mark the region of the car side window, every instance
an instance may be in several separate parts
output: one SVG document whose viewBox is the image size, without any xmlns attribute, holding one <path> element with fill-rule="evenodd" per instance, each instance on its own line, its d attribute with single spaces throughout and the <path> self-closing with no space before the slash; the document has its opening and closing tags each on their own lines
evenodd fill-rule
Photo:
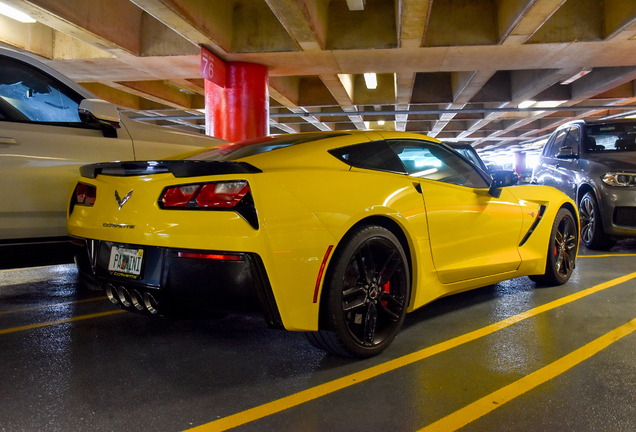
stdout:
<svg viewBox="0 0 636 432">
<path fill-rule="evenodd" d="M 573 126 L 568 129 L 567 136 L 561 147 L 571 147 L 574 157 L 579 154 L 579 148 L 581 137 L 581 132 L 578 126 Z"/>
<path fill-rule="evenodd" d="M 0 57 L 0 100 L 0 106 L 5 106 L 3 118 L 18 121 L 23 121 L 53 123 L 81 123 L 78 111 L 79 103 L 82 97 L 68 87 L 35 68 L 29 65 L 7 57 Z"/>
<path fill-rule="evenodd" d="M 434 143 L 415 140 L 390 140 L 389 144 L 398 156 L 407 171 L 411 176 L 476 188 L 486 188 L 490 185 L 486 180 L 471 163 L 463 159 L 456 154 Z"/>
<path fill-rule="evenodd" d="M 555 157 L 558 152 L 558 150 L 562 147 L 564 142 L 567 135 L 568 130 L 569 129 L 565 128 L 558 131 L 556 135 L 552 141 L 543 156 L 551 157 Z"/>
</svg>

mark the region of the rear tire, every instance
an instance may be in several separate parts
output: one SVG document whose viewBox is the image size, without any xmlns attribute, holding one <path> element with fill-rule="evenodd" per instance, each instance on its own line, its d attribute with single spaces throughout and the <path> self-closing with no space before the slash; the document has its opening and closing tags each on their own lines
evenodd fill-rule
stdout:
<svg viewBox="0 0 636 432">
<path fill-rule="evenodd" d="M 587 192 L 580 201 L 579 206 L 579 210 L 581 226 L 581 239 L 583 243 L 587 248 L 595 250 L 607 250 L 614 246 L 615 242 L 612 238 L 605 234 L 603 229 L 600 208 L 596 199 L 592 192 Z"/>
<path fill-rule="evenodd" d="M 339 355 L 360 358 L 367 358 L 377 355 L 389 346 L 401 328 L 405 317 L 410 295 L 410 278 L 407 258 L 399 241 L 392 233 L 383 227 L 372 225 L 358 228 L 349 234 L 343 241 L 343 247 L 334 254 L 325 282 L 321 304 L 321 329 L 316 332 L 306 333 L 308 340 L 317 347 Z"/>
<path fill-rule="evenodd" d="M 555 218 L 551 232 L 546 261 L 545 273 L 541 275 L 536 275 L 530 276 L 530 279 L 542 285 L 562 285 L 568 281 L 575 267 L 576 250 L 579 240 L 577 226 L 573 215 L 571 211 L 565 208 L 561 208 Z"/>
</svg>

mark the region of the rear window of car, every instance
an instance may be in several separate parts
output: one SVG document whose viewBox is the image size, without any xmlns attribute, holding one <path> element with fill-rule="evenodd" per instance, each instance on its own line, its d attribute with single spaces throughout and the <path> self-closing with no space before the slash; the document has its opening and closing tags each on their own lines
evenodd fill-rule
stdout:
<svg viewBox="0 0 636 432">
<path fill-rule="evenodd" d="M 314 133 L 304 133 L 306 134 L 292 135 L 268 136 L 254 139 L 220 145 L 185 158 L 187 160 L 232 161 L 282 148 L 323 139 L 346 135 L 346 133 L 336 134 Z"/>
<path fill-rule="evenodd" d="M 386 141 L 382 140 L 353 145 L 331 150 L 328 152 L 350 166 L 367 169 L 385 171 L 406 174 L 407 172 L 396 153 L 394 152 Z"/>
</svg>

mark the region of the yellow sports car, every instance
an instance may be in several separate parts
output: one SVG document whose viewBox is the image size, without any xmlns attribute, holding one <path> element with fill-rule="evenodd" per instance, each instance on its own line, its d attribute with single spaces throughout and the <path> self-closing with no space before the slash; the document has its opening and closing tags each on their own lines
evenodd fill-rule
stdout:
<svg viewBox="0 0 636 432">
<path fill-rule="evenodd" d="M 85 247 L 86 256 L 77 260 L 80 272 L 98 282 L 112 302 L 131 311 L 168 316 L 186 310 L 203 310 L 219 312 L 261 310 L 269 326 L 305 332 L 314 345 L 343 356 L 368 357 L 380 353 L 394 340 L 407 312 L 447 295 L 526 275 L 543 284 L 565 284 L 575 267 L 579 233 L 577 207 L 565 194 L 547 186 L 513 186 L 517 178 L 512 172 L 497 172 L 491 177 L 452 149 L 424 135 L 398 132 L 343 131 L 291 134 L 218 146 L 159 161 L 102 163 L 84 166 L 68 210 L 68 230 L 75 242 Z"/>
</svg>

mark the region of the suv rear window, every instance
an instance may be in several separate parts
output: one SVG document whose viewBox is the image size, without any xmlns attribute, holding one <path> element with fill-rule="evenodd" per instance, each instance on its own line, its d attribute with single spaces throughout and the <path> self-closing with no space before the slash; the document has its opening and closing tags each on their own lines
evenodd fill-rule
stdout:
<svg viewBox="0 0 636 432">
<path fill-rule="evenodd" d="M 588 125 L 586 129 L 587 135 L 585 144 L 588 152 L 619 151 L 636 151 L 636 145 L 635 141 L 636 135 L 636 123 L 616 123 Z"/>
</svg>

